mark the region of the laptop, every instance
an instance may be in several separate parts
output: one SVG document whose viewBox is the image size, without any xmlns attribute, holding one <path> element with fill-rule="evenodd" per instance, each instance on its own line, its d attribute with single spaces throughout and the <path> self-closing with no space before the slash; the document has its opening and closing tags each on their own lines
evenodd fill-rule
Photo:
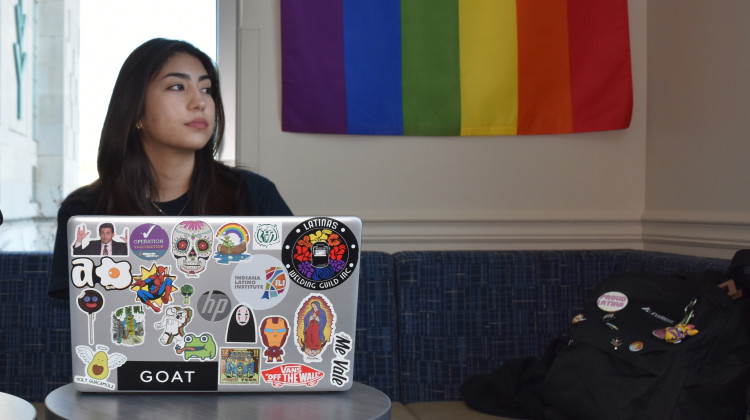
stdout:
<svg viewBox="0 0 750 420">
<path fill-rule="evenodd" d="M 88 392 L 197 391 L 216 392 L 333 391 L 348 390 L 352 385 L 361 231 L 361 220 L 355 217 L 171 217 L 74 216 L 68 223 L 73 382 L 76 390 Z"/>
</svg>

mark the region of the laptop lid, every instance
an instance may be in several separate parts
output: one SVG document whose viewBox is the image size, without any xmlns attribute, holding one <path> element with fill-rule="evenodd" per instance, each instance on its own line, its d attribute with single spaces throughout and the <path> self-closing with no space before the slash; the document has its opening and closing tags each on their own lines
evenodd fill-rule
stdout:
<svg viewBox="0 0 750 420">
<path fill-rule="evenodd" d="M 123 391 L 215 391 L 220 392 L 321 391 L 348 390 L 352 385 L 361 231 L 361 221 L 355 217 L 168 217 L 74 216 L 68 223 L 71 325 L 74 388 L 90 392 Z"/>
</svg>

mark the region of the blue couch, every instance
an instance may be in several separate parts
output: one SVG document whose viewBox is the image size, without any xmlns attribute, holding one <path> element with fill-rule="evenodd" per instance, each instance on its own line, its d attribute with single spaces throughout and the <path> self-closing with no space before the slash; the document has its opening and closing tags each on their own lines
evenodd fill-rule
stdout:
<svg viewBox="0 0 750 420">
<path fill-rule="evenodd" d="M 650 271 L 668 273 L 683 271 L 726 270 L 728 260 L 631 250 L 570 250 L 566 251 L 420 251 L 395 253 L 363 252 L 361 259 L 361 276 L 356 339 L 354 379 L 381 390 L 401 407 L 426 402 L 461 400 L 460 385 L 469 375 L 491 372 L 506 359 L 539 354 L 551 339 L 565 332 L 572 317 L 581 311 L 584 298 L 597 282 L 617 271 Z M 42 402 L 48 392 L 72 381 L 69 328 L 68 302 L 48 298 L 45 292 L 52 254 L 24 253 L 0 253 L 0 334 L 3 350 L 0 354 L 0 391 L 16 395 L 33 402 Z"/>
</svg>

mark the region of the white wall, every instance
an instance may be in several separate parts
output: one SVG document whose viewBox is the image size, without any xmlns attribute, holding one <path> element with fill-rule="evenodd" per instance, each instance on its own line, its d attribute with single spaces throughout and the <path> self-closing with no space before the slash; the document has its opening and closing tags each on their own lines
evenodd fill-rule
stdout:
<svg viewBox="0 0 750 420">
<path fill-rule="evenodd" d="M 634 88 L 633 120 L 628 130 L 568 135 L 475 137 L 401 137 L 298 134 L 280 131 L 280 14 L 278 1 L 241 0 L 238 27 L 238 114 L 239 126 L 238 161 L 273 179 L 296 214 L 354 214 L 364 220 L 364 248 L 368 250 L 443 249 L 641 248 L 641 217 L 645 206 L 646 172 L 646 0 L 630 0 L 631 51 Z"/>
<path fill-rule="evenodd" d="M 736 248 L 750 248 L 750 102 L 750 1 L 720 1 L 716 2 L 660 0 L 648 2 L 648 74 L 647 179 L 646 210 L 644 214 L 644 240 L 646 248 L 723 257 L 730 257 Z"/>
<path fill-rule="evenodd" d="M 18 87 L 14 49 L 14 44 L 18 42 L 16 30 L 15 9 L 18 1 L 0 0 L 0 93 L 0 170 L 0 206 L 7 223 L 2 224 L 4 232 L 11 229 L 13 219 L 26 218 L 37 214 L 38 210 L 32 196 L 34 177 L 34 168 L 37 164 L 37 144 L 33 140 L 33 71 L 35 62 L 34 39 L 35 24 L 34 19 L 34 4 L 26 2 L 22 10 L 26 18 L 25 30 L 21 45 L 22 51 L 26 53 L 26 59 L 23 71 L 21 90 L 21 115 L 19 120 L 17 113 L 17 103 Z M 10 241 L 32 242 L 34 229 L 20 229 L 12 236 L 0 235 L 0 250 Z"/>
</svg>

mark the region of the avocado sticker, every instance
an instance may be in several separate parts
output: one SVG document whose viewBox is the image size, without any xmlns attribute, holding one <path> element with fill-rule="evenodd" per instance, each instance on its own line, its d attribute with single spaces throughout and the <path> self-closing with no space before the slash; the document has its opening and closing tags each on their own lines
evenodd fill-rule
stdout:
<svg viewBox="0 0 750 420">
<path fill-rule="evenodd" d="M 76 353 L 86 366 L 85 370 L 86 376 L 74 376 L 75 383 L 89 384 L 108 389 L 114 390 L 116 385 L 106 380 L 110 376 L 111 371 L 123 365 L 127 360 L 125 356 L 119 353 L 109 353 L 109 347 L 102 345 L 96 345 L 96 351 L 87 346 L 76 346 Z"/>
</svg>

